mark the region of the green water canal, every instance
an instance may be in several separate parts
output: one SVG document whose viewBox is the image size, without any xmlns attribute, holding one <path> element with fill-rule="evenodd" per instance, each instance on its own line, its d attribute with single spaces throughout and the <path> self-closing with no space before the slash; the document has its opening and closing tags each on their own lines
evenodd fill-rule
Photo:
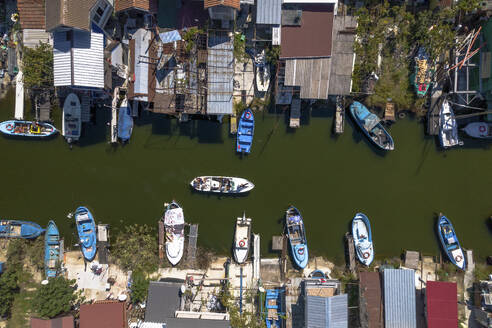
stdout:
<svg viewBox="0 0 492 328">
<path fill-rule="evenodd" d="M 229 122 L 194 121 L 183 124 L 155 115 L 144 114 L 136 123 L 131 141 L 128 145 L 115 147 L 108 144 L 109 128 L 109 110 L 97 111 L 96 124 L 86 127 L 81 142 L 70 150 L 62 137 L 44 141 L 14 140 L 0 137 L 2 184 L 0 195 L 1 217 L 33 220 L 44 225 L 51 219 L 55 219 L 63 234 L 73 242 L 73 228 L 67 214 L 80 205 L 87 205 L 93 212 L 98 222 L 109 223 L 113 229 L 132 223 L 156 224 L 163 211 L 163 204 L 173 199 L 182 204 L 187 222 L 200 223 L 198 244 L 225 254 L 230 252 L 235 218 L 245 211 L 253 220 L 253 230 L 262 236 L 262 254 L 270 253 L 271 236 L 282 233 L 282 217 L 288 205 L 293 204 L 300 209 L 305 219 L 310 254 L 323 255 L 335 261 L 343 261 L 343 236 L 357 210 L 366 213 L 371 220 L 377 257 L 399 255 L 403 249 L 420 250 L 428 254 L 438 254 L 439 247 L 434 228 L 437 213 L 443 212 L 453 221 L 463 247 L 472 249 L 482 257 L 490 255 L 492 235 L 486 219 L 492 214 L 492 144 L 469 143 L 464 147 L 447 151 L 439 150 L 433 138 L 425 137 L 423 125 L 410 118 L 400 120 L 390 128 L 397 150 L 386 154 L 374 150 L 348 119 L 343 136 L 332 137 L 333 110 L 314 110 L 303 119 L 301 128 L 295 131 L 288 128 L 287 116 L 280 113 L 257 113 L 254 147 L 251 156 L 241 157 L 234 153 L 235 139 L 229 135 Z M 244 177 L 254 182 L 256 187 L 249 195 L 242 197 L 220 197 L 192 192 L 188 184 L 197 175 L 227 175 Z M 4 120 L 12 117 L 14 110 L 13 91 L 0 104 L 0 118 Z M 60 128 L 60 114 L 54 112 L 55 125 Z"/>
</svg>

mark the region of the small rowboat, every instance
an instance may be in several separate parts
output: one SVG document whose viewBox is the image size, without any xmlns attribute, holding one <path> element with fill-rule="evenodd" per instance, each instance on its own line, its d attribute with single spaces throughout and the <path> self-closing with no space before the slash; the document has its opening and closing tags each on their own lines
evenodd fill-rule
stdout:
<svg viewBox="0 0 492 328">
<path fill-rule="evenodd" d="M 38 237 L 44 230 L 36 223 L 27 221 L 13 220 L 0 220 L 0 238 L 14 238 L 33 239 Z"/>
<path fill-rule="evenodd" d="M 365 214 L 361 213 L 357 213 L 352 221 L 352 233 L 357 256 L 360 262 L 368 267 L 371 264 L 374 258 L 374 251 L 372 239 L 372 234 L 369 219 Z"/>
<path fill-rule="evenodd" d="M 236 221 L 235 233 L 233 249 L 233 253 L 235 261 L 239 264 L 244 263 L 247 259 L 249 252 L 250 244 L 251 226 L 251 222 L 252 222 L 251 218 L 246 218 L 244 212 L 243 217 L 238 217 Z"/>
<path fill-rule="evenodd" d="M 211 176 L 201 176 L 193 179 L 190 184 L 193 189 L 198 191 L 205 192 L 232 194 L 245 193 L 250 191 L 254 188 L 254 184 L 247 180 L 243 178 L 233 177 Z"/>
<path fill-rule="evenodd" d="M 286 212 L 286 229 L 289 242 L 293 259 L 295 263 L 299 268 L 304 269 L 308 262 L 308 250 L 306 237 L 303 219 L 299 210 L 293 206 L 290 206 Z"/>
<path fill-rule="evenodd" d="M 36 137 L 40 138 L 47 137 L 53 135 L 57 132 L 56 128 L 52 125 L 48 123 L 42 122 L 23 121 L 17 120 L 11 120 L 9 121 L 5 121 L 0 123 L 0 132 L 4 133 L 4 134 L 13 136 L 32 137 Z"/>
<path fill-rule="evenodd" d="M 237 135 L 237 150 L 236 148 L 237 153 L 250 153 L 253 140 L 254 130 L 254 118 L 253 113 L 248 107 L 242 114 L 239 121 Z"/>
<path fill-rule="evenodd" d="M 66 98 L 64 102 L 63 110 L 62 123 L 62 135 L 64 136 L 68 143 L 79 140 L 81 133 L 81 125 L 82 127 L 81 118 L 81 106 L 80 101 L 77 95 L 71 92 Z"/>
<path fill-rule="evenodd" d="M 85 259 L 90 262 L 94 259 L 96 252 L 96 244 L 97 240 L 96 229 L 94 219 L 90 211 L 86 207 L 80 206 L 82 207 L 78 207 L 75 213 L 75 219 L 80 242 L 81 250 Z"/>
<path fill-rule="evenodd" d="M 183 209 L 174 201 L 167 206 L 163 219 L 166 233 L 166 254 L 169 261 L 173 266 L 179 263 L 183 255 L 184 245 L 184 238 L 185 240 L 184 231 L 184 216 Z"/>
<path fill-rule="evenodd" d="M 486 139 L 492 139 L 492 123 L 480 122 L 473 122 L 468 124 L 467 124 L 463 130 L 467 135 L 473 138 Z"/>
<path fill-rule="evenodd" d="M 60 238 L 58 229 L 54 221 L 50 220 L 47 227 L 45 235 L 45 274 L 47 278 L 53 278 L 57 276 L 58 272 L 58 267 L 60 259 Z"/>
<path fill-rule="evenodd" d="M 455 232 L 454 228 L 449 219 L 444 216 L 445 215 L 440 214 L 437 224 L 437 228 L 440 241 L 444 251 L 448 257 L 451 262 L 461 270 L 465 270 L 466 266 L 466 262 L 463 251 L 461 247 Z"/>
<path fill-rule="evenodd" d="M 378 147 L 383 150 L 394 150 L 394 144 L 393 140 L 391 136 L 384 128 L 378 116 L 371 112 L 362 104 L 358 102 L 353 102 L 350 107 L 350 112 L 352 116 L 357 124 L 372 143 Z"/>
</svg>

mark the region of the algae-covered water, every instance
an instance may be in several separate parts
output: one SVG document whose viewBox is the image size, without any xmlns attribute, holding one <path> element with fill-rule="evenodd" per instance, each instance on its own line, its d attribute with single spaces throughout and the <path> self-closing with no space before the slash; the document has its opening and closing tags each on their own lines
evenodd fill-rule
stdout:
<svg viewBox="0 0 492 328">
<path fill-rule="evenodd" d="M 343 260 L 343 236 L 357 210 L 366 213 L 371 220 L 377 257 L 399 255 L 403 249 L 419 250 L 429 254 L 438 254 L 439 247 L 434 228 L 437 213 L 443 212 L 453 221 L 463 247 L 472 249 L 481 256 L 490 255 L 492 235 L 486 219 L 492 214 L 492 151 L 488 143 L 466 143 L 465 147 L 444 151 L 439 150 L 433 138 L 425 137 L 423 125 L 410 118 L 401 119 L 389 129 L 396 143 L 396 151 L 384 154 L 371 147 L 348 118 L 344 135 L 332 137 L 333 109 L 314 110 L 303 117 L 301 129 L 289 130 L 287 118 L 283 113 L 257 113 L 254 145 L 251 155 L 243 157 L 234 154 L 235 139 L 229 135 L 229 122 L 196 121 L 180 124 L 163 116 L 144 114 L 136 123 L 131 141 L 127 146 L 109 146 L 108 109 L 97 111 L 96 123 L 85 127 L 80 144 L 70 150 L 61 136 L 51 140 L 19 140 L 0 137 L 2 185 L 0 196 L 1 218 L 31 219 L 43 225 L 54 218 L 69 242 L 74 242 L 71 221 L 65 216 L 79 205 L 86 205 L 92 210 L 98 222 L 110 224 L 113 229 L 132 223 L 156 224 L 163 211 L 163 204 L 173 199 L 182 204 L 187 222 L 200 223 L 198 244 L 226 254 L 230 251 L 235 218 L 244 212 L 253 219 L 253 231 L 262 235 L 262 254 L 269 255 L 272 236 L 282 233 L 282 220 L 285 209 L 293 203 L 304 215 L 310 254 L 326 256 L 336 261 Z M 256 187 L 248 196 L 230 197 L 194 193 L 189 186 L 190 179 L 199 175 L 228 175 L 244 177 L 254 182 Z M 14 110 L 13 91 L 0 104 L 0 118 L 4 120 L 12 117 Z M 55 125 L 60 128 L 60 113 L 54 113 Z"/>
</svg>

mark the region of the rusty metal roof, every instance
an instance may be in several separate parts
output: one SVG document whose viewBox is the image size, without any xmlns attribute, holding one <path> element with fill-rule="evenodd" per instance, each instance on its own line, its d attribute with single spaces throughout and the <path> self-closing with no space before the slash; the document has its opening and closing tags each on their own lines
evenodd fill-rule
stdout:
<svg viewBox="0 0 492 328">
<path fill-rule="evenodd" d="M 240 8 L 240 0 L 204 0 L 204 8 L 206 9 L 211 7 L 218 6 L 223 5 L 221 6 L 231 7 L 239 10 Z"/>
<path fill-rule="evenodd" d="M 287 25 L 283 25 L 281 29 L 281 51 L 280 58 L 284 59 L 291 58 L 315 58 L 330 57 L 332 48 L 332 35 L 334 12 L 334 4 L 311 4 L 309 5 L 298 5 L 302 12 L 301 22 L 300 26 Z"/>
<path fill-rule="evenodd" d="M 457 286 L 455 282 L 446 282 L 428 281 L 426 287 L 427 311 L 427 322 L 429 328 L 439 328 L 458 327 Z"/>
<path fill-rule="evenodd" d="M 125 303 L 116 301 L 104 301 L 100 302 L 97 302 L 93 304 L 84 304 L 80 306 L 80 321 L 79 328 L 126 328 L 126 324 L 127 326 Z"/>
<path fill-rule="evenodd" d="M 381 285 L 380 276 L 378 272 L 359 272 L 360 284 L 360 292 L 361 320 L 367 321 L 367 328 L 378 328 L 382 327 L 382 308 Z"/>
<path fill-rule="evenodd" d="M 17 0 L 17 5 L 19 14 L 20 24 L 22 29 L 45 29 L 45 0 Z"/>
<path fill-rule="evenodd" d="M 69 316 L 60 317 L 53 319 L 48 320 L 44 319 L 36 318 L 31 318 L 31 328 L 74 328 L 74 317 L 71 315 L 67 315 Z"/>
</svg>

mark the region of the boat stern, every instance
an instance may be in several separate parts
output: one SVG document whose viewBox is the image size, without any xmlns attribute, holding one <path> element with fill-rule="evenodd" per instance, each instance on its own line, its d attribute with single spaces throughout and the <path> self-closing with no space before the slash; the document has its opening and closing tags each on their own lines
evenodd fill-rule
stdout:
<svg viewBox="0 0 492 328">
<path fill-rule="evenodd" d="M 307 245 L 303 244 L 299 244 L 294 246 L 293 251 L 294 259 L 296 263 L 299 268 L 303 269 L 307 266 L 308 260 L 308 249 Z"/>
</svg>

